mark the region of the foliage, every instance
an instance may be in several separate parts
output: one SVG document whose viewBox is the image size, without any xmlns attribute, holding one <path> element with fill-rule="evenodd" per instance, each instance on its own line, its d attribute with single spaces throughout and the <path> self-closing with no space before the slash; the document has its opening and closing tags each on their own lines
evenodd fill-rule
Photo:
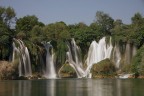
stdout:
<svg viewBox="0 0 144 96">
<path fill-rule="evenodd" d="M 45 33 L 47 34 L 45 34 L 46 38 L 46 39 L 51 40 L 57 41 L 61 40 L 65 40 L 69 38 L 70 35 L 69 34 L 68 30 L 66 29 L 68 29 L 65 23 L 63 22 L 57 22 L 55 23 L 49 24 L 47 25 L 43 28 Z"/>
<path fill-rule="evenodd" d="M 116 42 L 122 45 L 123 44 L 127 42 L 132 43 L 138 47 L 139 48 L 143 45 L 144 37 L 144 19 L 141 14 L 137 13 L 133 16 L 135 17 L 130 18 L 132 19 L 132 24 L 128 25 L 123 24 L 121 20 L 116 20 L 114 23 L 114 27 L 115 28 L 111 29 L 112 35 L 114 42 Z"/>
<path fill-rule="evenodd" d="M 136 45 L 140 48 L 143 44 L 144 40 L 144 19 L 140 13 L 136 13 L 132 18 L 132 22 L 131 27 L 132 25 L 131 31 L 131 35 L 130 33 L 131 38 L 129 39 L 133 40 L 133 41 L 135 44 Z"/>
<path fill-rule="evenodd" d="M 144 75 L 144 46 L 142 46 L 137 52 L 137 53 L 134 57 L 132 63 L 131 71 L 134 73 L 141 74 L 139 75 Z"/>
<path fill-rule="evenodd" d="M 116 20 L 114 23 L 114 28 L 112 29 L 111 30 L 114 41 L 115 42 L 119 43 L 120 42 L 126 42 L 127 40 L 128 32 L 127 31 L 128 27 L 127 29 L 128 26 L 123 24 L 121 20 Z"/>
<path fill-rule="evenodd" d="M 38 25 L 35 25 L 32 29 L 30 33 L 30 37 L 29 40 L 34 43 L 36 44 L 42 42 L 44 39 L 44 32 L 42 27 Z"/>
<path fill-rule="evenodd" d="M 130 64 L 126 64 L 122 66 L 121 71 L 121 72 L 126 73 L 130 73 L 131 71 L 131 65 Z"/>
<path fill-rule="evenodd" d="M 12 23 L 15 22 L 16 17 L 15 19 L 16 14 L 13 8 L 9 7 L 6 8 L 0 7 L 0 21 L 3 21 L 4 24 L 8 26 L 6 27 L 11 27 Z"/>
<path fill-rule="evenodd" d="M 115 74 L 116 70 L 114 64 L 108 59 L 104 59 L 106 60 L 103 60 L 93 65 L 92 70 L 91 68 L 92 76 L 93 77 L 94 77 L 98 75 L 102 75 L 107 76 Z"/>
<path fill-rule="evenodd" d="M 110 29 L 111 30 L 113 28 L 113 24 L 114 20 L 107 14 L 101 11 L 97 11 L 96 16 L 96 23 L 98 24 L 102 27 L 103 31 L 101 32 L 105 32 L 102 34 L 107 35 L 111 35 Z"/>
<path fill-rule="evenodd" d="M 8 8 L 0 7 L 0 59 L 4 59 L 8 60 L 9 59 L 8 56 L 9 56 L 11 52 L 10 47 L 11 49 L 11 44 L 12 42 L 11 43 L 13 36 L 14 38 L 15 31 L 11 28 L 13 27 L 13 23 L 15 23 L 16 19 L 16 14 L 13 8 L 9 7 Z"/>
<path fill-rule="evenodd" d="M 93 33 L 94 34 L 90 34 L 94 37 L 91 39 L 98 41 L 103 37 L 105 36 L 103 32 L 102 26 L 101 26 L 97 23 L 93 22 L 95 23 L 91 23 L 91 25 L 89 26 L 91 30 Z"/>
<path fill-rule="evenodd" d="M 21 30 L 24 34 L 25 32 L 26 38 L 30 38 L 29 35 L 30 37 L 30 32 L 33 28 L 35 25 L 42 25 L 42 26 L 44 25 L 40 22 L 39 22 L 37 17 L 33 15 L 34 16 L 28 16 L 30 15 L 26 16 L 22 17 L 24 18 L 19 18 L 16 23 L 16 28 L 17 32 L 21 32 Z"/>
<path fill-rule="evenodd" d="M 0 61 L 0 79 L 3 80 L 8 80 L 17 79 L 18 75 L 17 68 L 18 70 L 18 62 L 11 63 L 4 61 Z"/>
<path fill-rule="evenodd" d="M 59 73 L 60 77 L 76 77 L 76 73 L 74 69 L 68 64 L 64 64 L 61 68 Z"/>
<path fill-rule="evenodd" d="M 65 63 L 66 58 L 66 54 L 67 50 L 68 50 L 66 45 L 65 42 L 61 41 L 59 41 L 57 45 L 56 58 L 56 68 L 59 69 L 62 65 L 63 64 Z"/>
</svg>

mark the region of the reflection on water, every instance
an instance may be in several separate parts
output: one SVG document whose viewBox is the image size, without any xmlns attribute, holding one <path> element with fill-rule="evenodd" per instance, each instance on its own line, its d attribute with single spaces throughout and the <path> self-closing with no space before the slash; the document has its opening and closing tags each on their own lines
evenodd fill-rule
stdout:
<svg viewBox="0 0 144 96">
<path fill-rule="evenodd" d="M 94 82 L 93 83 L 92 89 L 93 89 L 92 93 L 93 95 L 91 96 L 114 96 L 112 94 L 113 90 L 112 86 L 108 86 L 112 84 L 112 80 L 106 79 L 108 80 L 102 79 L 100 79 Z M 94 86 L 95 85 L 97 86 Z M 108 90 L 107 91 L 107 89 L 108 89 Z M 116 94 L 116 96 L 117 96 L 117 95 Z"/>
<path fill-rule="evenodd" d="M 144 96 L 144 91 L 143 93 L 144 87 L 144 80 L 140 79 L 57 79 L 55 80 L 16 80 L 4 81 L 0 81 L 0 96 Z"/>
</svg>

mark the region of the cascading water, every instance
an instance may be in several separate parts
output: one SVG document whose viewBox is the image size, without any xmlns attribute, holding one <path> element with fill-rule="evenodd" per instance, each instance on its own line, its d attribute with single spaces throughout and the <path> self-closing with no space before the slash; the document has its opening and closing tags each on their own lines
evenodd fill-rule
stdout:
<svg viewBox="0 0 144 96">
<path fill-rule="evenodd" d="M 134 44 L 127 43 L 126 45 L 125 56 L 125 64 L 130 64 L 132 60 L 132 57 L 135 56 L 137 48 L 136 50 L 136 46 L 132 45 Z"/>
<path fill-rule="evenodd" d="M 32 75 L 31 64 L 29 53 L 27 48 L 24 44 L 23 41 L 22 41 L 19 39 L 12 39 L 14 40 L 13 45 L 13 56 L 12 54 L 13 58 L 12 56 L 12 62 L 14 62 L 17 58 L 19 61 L 19 69 L 18 67 L 19 71 L 19 76 L 27 76 L 25 77 L 30 76 Z M 16 42 L 18 45 L 19 46 L 16 46 Z"/>
<path fill-rule="evenodd" d="M 121 55 L 119 48 L 120 47 L 116 44 L 113 51 L 113 56 L 112 57 L 113 61 L 116 65 L 116 68 L 119 68 L 120 65 Z"/>
<path fill-rule="evenodd" d="M 94 66 L 92 65 L 98 62 L 107 58 L 110 58 L 112 49 L 113 48 L 111 42 L 111 38 L 110 40 L 110 44 L 108 45 L 106 44 L 105 37 L 103 37 L 98 43 L 95 41 L 92 42 L 89 48 L 88 55 L 87 60 L 86 58 L 87 68 L 85 72 L 85 75 L 88 76 L 90 75 L 91 77 L 90 69 L 91 71 L 91 67 Z"/>
<path fill-rule="evenodd" d="M 88 54 L 88 56 L 86 60 L 87 65 L 87 69 L 85 70 L 83 69 L 83 65 L 79 55 L 77 54 L 80 54 L 80 50 L 78 46 L 76 44 L 73 38 L 71 42 L 68 46 L 69 50 L 67 53 L 68 57 L 68 61 L 70 65 L 74 68 L 77 74 L 78 78 L 84 77 L 88 77 L 90 74 L 90 70 L 93 64 L 98 62 L 104 59 L 109 58 L 110 58 L 111 52 L 113 47 L 112 46 L 111 41 L 110 39 L 110 44 L 108 45 L 106 44 L 105 37 L 103 38 L 98 42 L 100 43 L 98 43 L 95 41 L 92 42 L 89 49 Z"/>
<path fill-rule="evenodd" d="M 46 68 L 44 72 L 44 77 L 47 78 L 56 78 L 56 74 L 54 64 L 54 55 L 52 47 L 53 46 L 49 43 L 51 42 L 42 42 L 42 43 L 44 46 L 46 50 Z"/>
<path fill-rule="evenodd" d="M 95 41 L 92 42 L 89 48 L 88 55 L 86 62 L 87 62 L 87 66 L 89 66 L 93 64 L 94 63 L 96 63 L 104 59 L 109 58 L 110 58 L 112 49 L 113 48 L 111 43 L 111 39 L 110 42 L 110 44 L 108 45 L 106 44 L 105 37 L 103 37 L 98 43 Z"/>
<path fill-rule="evenodd" d="M 119 69 L 121 59 L 126 64 L 130 64 L 133 56 L 136 54 L 136 48 L 133 44 L 127 43 L 124 47 L 122 53 L 120 50 L 120 46 L 117 45 L 119 44 L 115 44 L 114 49 L 111 43 L 111 37 L 108 44 L 107 42 L 106 44 L 106 38 L 104 37 L 101 39 L 100 39 L 98 43 L 96 41 L 92 41 L 92 42 L 89 48 L 88 55 L 86 61 L 87 67 L 85 70 L 81 59 L 81 57 L 80 48 L 77 46 L 75 41 L 74 38 L 67 44 L 68 46 L 67 59 L 70 65 L 76 72 L 78 78 L 87 77 L 91 77 L 91 75 L 90 71 L 93 65 L 107 58 L 111 59 L 110 58 L 112 57 L 113 62 L 115 63 L 117 68 Z M 27 48 L 24 44 L 20 39 L 12 39 L 14 40 L 13 45 L 13 49 L 12 62 L 15 62 L 17 59 L 19 62 L 19 67 L 18 65 L 19 72 L 19 76 L 31 76 L 32 74 L 30 58 L 29 53 Z M 54 55 L 52 45 L 49 43 L 51 42 L 42 42 L 43 46 L 44 45 L 46 51 L 46 55 L 45 53 L 40 55 L 40 61 L 43 62 L 44 66 L 43 67 L 43 71 L 44 77 L 49 78 L 55 78 L 57 77 L 54 65 Z M 112 51 L 113 48 L 113 53 L 111 56 Z M 45 56 L 47 58 L 42 58 Z M 122 57 L 123 55 L 123 59 Z"/>
<path fill-rule="evenodd" d="M 67 53 L 68 61 L 71 67 L 73 67 L 77 74 L 77 77 L 80 78 L 84 77 L 84 73 L 85 75 L 83 68 L 82 62 L 80 56 L 80 49 L 76 44 L 74 38 L 72 38 L 72 40 L 68 45 L 68 49 L 69 49 Z"/>
<path fill-rule="evenodd" d="M 126 44 L 125 57 L 125 62 L 126 64 L 130 64 L 131 59 L 130 61 L 131 58 L 131 56 L 130 53 L 131 55 L 130 44 L 129 43 Z"/>
<path fill-rule="evenodd" d="M 136 46 L 133 46 L 132 53 L 132 57 L 136 55 L 137 50 Z"/>
<path fill-rule="evenodd" d="M 80 54 L 80 48 L 77 46 L 75 41 L 73 37 L 72 40 L 72 41 L 68 43 L 68 47 L 69 51 L 67 52 L 68 60 L 69 63 L 71 67 L 73 67 L 77 74 L 77 77 L 80 78 L 84 77 L 84 72 L 81 58 L 80 57 L 81 52 Z"/>
</svg>

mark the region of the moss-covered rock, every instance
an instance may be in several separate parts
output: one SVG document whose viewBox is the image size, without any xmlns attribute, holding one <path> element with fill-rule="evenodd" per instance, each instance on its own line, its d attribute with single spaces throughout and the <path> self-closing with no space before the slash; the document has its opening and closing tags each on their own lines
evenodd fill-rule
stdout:
<svg viewBox="0 0 144 96">
<path fill-rule="evenodd" d="M 110 78 L 115 76 L 116 74 L 116 70 L 115 65 L 108 59 L 104 59 L 106 60 L 103 60 L 93 65 L 92 70 L 91 68 L 92 78 L 106 78 L 106 77 Z"/>
<path fill-rule="evenodd" d="M 16 66 L 18 66 L 17 62 L 12 63 L 10 62 L 4 61 L 0 61 L 0 79 L 3 80 L 8 80 L 17 79 L 18 77 L 18 67 Z"/>
<path fill-rule="evenodd" d="M 76 73 L 74 69 L 68 64 L 64 64 L 60 69 L 58 75 L 59 73 L 59 77 L 64 78 L 65 78 L 74 77 L 72 78 L 76 77 Z"/>
</svg>

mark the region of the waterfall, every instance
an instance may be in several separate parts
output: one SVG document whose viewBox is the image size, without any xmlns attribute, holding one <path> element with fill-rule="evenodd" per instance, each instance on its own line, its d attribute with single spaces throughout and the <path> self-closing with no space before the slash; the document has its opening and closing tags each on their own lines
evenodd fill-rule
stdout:
<svg viewBox="0 0 144 96">
<path fill-rule="evenodd" d="M 125 57 L 125 62 L 126 64 L 130 64 L 131 58 L 131 53 L 130 44 L 128 43 L 126 44 Z"/>
<path fill-rule="evenodd" d="M 134 57 L 136 54 L 137 50 L 136 46 L 133 45 L 132 53 L 132 57 Z"/>
<path fill-rule="evenodd" d="M 12 54 L 13 58 L 12 56 L 12 62 L 14 62 L 16 60 L 20 61 L 19 62 L 19 67 L 18 65 L 19 72 L 19 76 L 27 76 L 25 77 L 30 76 L 32 75 L 31 64 L 29 53 L 28 49 L 27 48 L 24 44 L 23 41 L 22 41 L 19 39 L 12 39 L 14 40 L 13 45 L 13 56 Z M 16 45 L 17 43 L 17 47 Z"/>
<path fill-rule="evenodd" d="M 25 53 L 26 57 L 25 55 L 26 59 L 26 69 L 25 74 L 28 76 L 32 75 L 31 64 L 29 53 L 28 49 L 27 48 L 26 46 L 25 48 Z"/>
<path fill-rule="evenodd" d="M 85 74 L 86 76 L 91 75 L 90 71 L 92 66 L 94 65 L 92 64 L 98 63 L 98 62 L 107 58 L 110 58 L 112 49 L 113 48 L 111 42 L 111 37 L 110 40 L 110 44 L 106 44 L 105 37 L 103 37 L 98 43 L 95 41 L 92 42 L 89 48 L 87 60 L 86 58 L 87 68 L 85 72 Z"/>
<path fill-rule="evenodd" d="M 69 43 L 68 47 L 69 51 L 67 52 L 68 60 L 68 61 L 70 65 L 71 66 L 73 67 L 77 74 L 78 79 L 79 78 L 84 77 L 88 77 L 90 74 L 90 70 L 93 64 L 98 62 L 104 59 L 109 58 L 110 58 L 112 49 L 113 48 L 111 43 L 111 39 L 110 42 L 110 44 L 108 44 L 110 45 L 106 44 L 105 37 L 103 37 L 98 43 L 95 41 L 92 42 L 89 48 L 87 60 L 86 58 L 87 68 L 86 70 L 83 69 L 83 65 L 81 59 L 79 55 L 80 53 L 80 49 L 76 44 L 74 39 L 72 39 L 71 43 Z"/>
<path fill-rule="evenodd" d="M 130 64 L 132 60 L 132 57 L 135 56 L 137 48 L 136 50 L 136 46 L 132 45 L 134 44 L 127 43 L 126 45 L 125 56 L 125 64 Z"/>
<path fill-rule="evenodd" d="M 113 58 L 112 58 L 114 63 L 116 64 L 116 68 L 119 68 L 120 65 L 121 55 L 119 48 L 120 47 L 116 44 L 113 51 Z"/>
<path fill-rule="evenodd" d="M 81 56 L 81 52 L 80 48 L 76 43 L 73 37 L 70 42 L 67 43 L 68 48 L 68 52 L 66 52 L 67 58 L 67 60 L 70 66 L 74 69 L 76 73 L 78 78 L 87 77 L 91 77 L 91 75 L 90 71 L 93 65 L 107 58 L 111 59 L 111 56 L 113 61 L 116 65 L 116 69 L 117 67 L 119 70 L 120 62 L 121 61 L 125 63 L 123 64 L 130 64 L 133 56 L 136 54 L 136 48 L 133 44 L 129 43 L 126 43 L 126 45 L 124 47 L 122 52 L 121 52 L 118 44 L 115 44 L 114 48 L 114 50 L 111 42 L 111 38 L 110 38 L 108 43 L 106 43 L 106 37 L 103 37 L 103 38 L 98 41 L 100 42 L 92 41 L 92 43 L 90 45 L 88 52 L 87 57 L 85 61 L 87 65 L 87 68 L 84 68 Z M 19 64 L 18 66 L 19 72 L 19 76 L 30 76 L 32 75 L 31 64 L 28 48 L 27 48 L 22 40 L 18 39 L 13 39 L 13 47 L 12 62 L 15 62 L 17 59 Z M 42 54 L 39 55 L 40 61 L 44 66 L 42 66 L 43 76 L 46 78 L 57 78 L 57 75 L 55 70 L 53 46 L 49 43 L 51 42 L 42 42 L 43 45 L 45 49 L 45 51 L 42 52 Z M 122 47 L 125 43 L 121 45 Z M 112 54 L 112 50 L 113 48 L 113 52 Z M 44 52 L 46 53 L 43 54 L 43 52 Z"/>
<path fill-rule="evenodd" d="M 68 61 L 71 67 L 73 67 L 77 74 L 77 77 L 80 78 L 84 77 L 84 71 L 81 58 L 80 57 L 81 52 L 80 54 L 80 48 L 77 46 L 75 41 L 73 37 L 70 43 L 68 43 L 68 49 L 69 49 L 67 53 Z"/>
<path fill-rule="evenodd" d="M 56 78 L 56 74 L 54 64 L 54 55 L 52 45 L 51 46 L 50 42 L 42 42 L 42 43 L 44 46 L 46 50 L 46 68 L 44 72 L 44 77 L 47 78 Z"/>
</svg>

